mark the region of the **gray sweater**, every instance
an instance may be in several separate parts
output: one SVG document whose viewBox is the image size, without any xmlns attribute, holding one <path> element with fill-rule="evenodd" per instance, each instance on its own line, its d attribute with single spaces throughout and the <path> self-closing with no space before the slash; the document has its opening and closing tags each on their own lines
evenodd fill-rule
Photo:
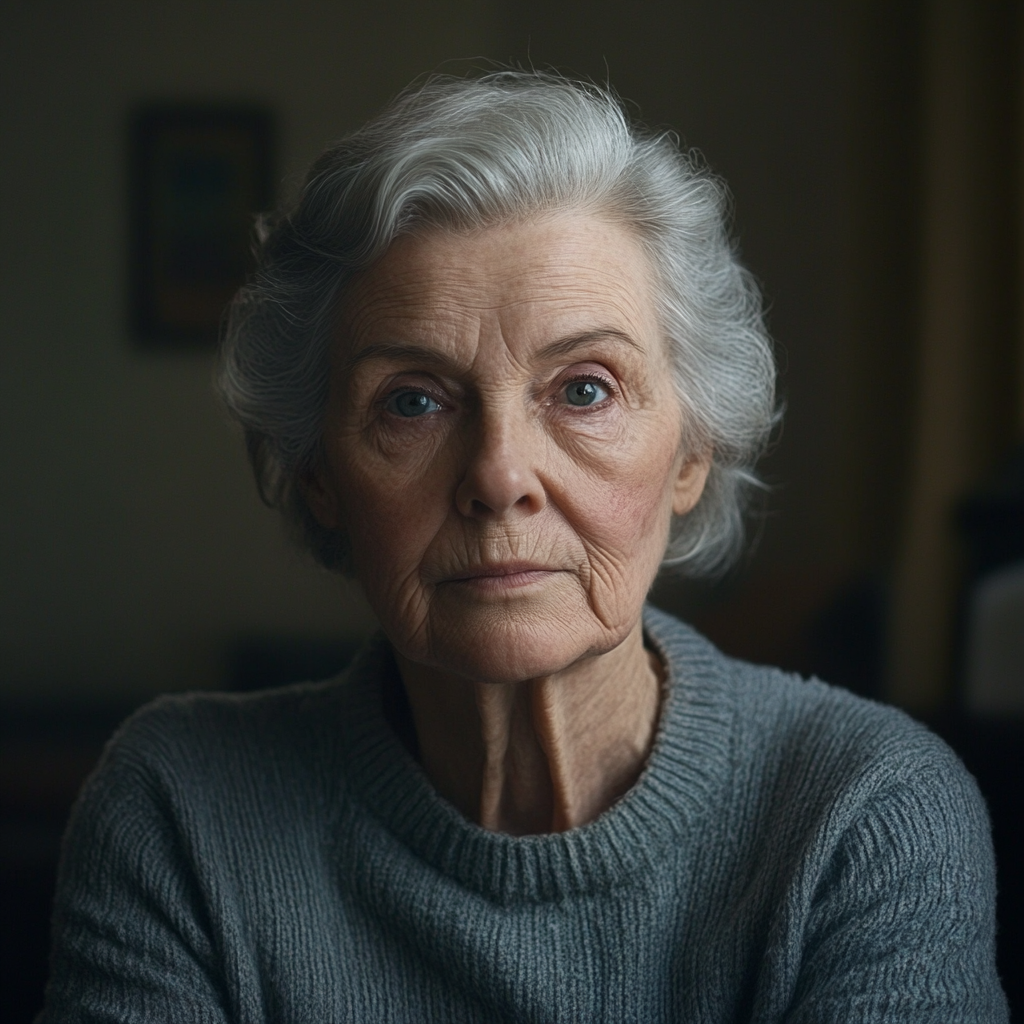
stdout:
<svg viewBox="0 0 1024 1024">
<path fill-rule="evenodd" d="M 567 833 L 520 838 L 483 831 L 439 797 L 387 723 L 382 686 L 396 670 L 386 643 L 378 639 L 341 679 L 249 695 L 198 694 L 160 699 L 134 716 L 117 734 L 79 800 L 67 833 L 57 895 L 52 976 L 42 1021 L 153 1022 L 599 1021 L 774 1022 L 1005 1022 L 1007 1011 L 994 968 L 994 870 L 985 809 L 971 778 L 942 742 L 900 713 L 824 685 L 728 659 L 689 628 L 652 609 L 645 616 L 647 637 L 669 667 L 668 691 L 651 760 L 633 789 L 594 823 Z"/>
</svg>

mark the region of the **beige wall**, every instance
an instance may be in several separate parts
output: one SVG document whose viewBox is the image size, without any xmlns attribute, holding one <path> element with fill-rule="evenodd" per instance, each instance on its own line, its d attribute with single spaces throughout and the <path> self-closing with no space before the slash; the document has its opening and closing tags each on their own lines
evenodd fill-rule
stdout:
<svg viewBox="0 0 1024 1024">
<path fill-rule="evenodd" d="M 281 129 L 281 170 L 292 181 L 325 141 L 358 122 L 413 76 L 454 57 L 534 60 L 609 79 L 652 121 L 672 126 L 703 150 L 734 187 L 745 256 L 765 284 L 783 365 L 789 425 L 767 470 L 779 484 L 755 572 L 779 580 L 792 568 L 812 581 L 772 596 L 772 611 L 792 620 L 805 612 L 802 595 L 872 563 L 887 528 L 886 501 L 864 503 L 869 477 L 892 475 L 895 448 L 875 452 L 898 398 L 864 402 L 865 379 L 892 384 L 893 359 L 876 369 L 871 361 L 901 330 L 899 186 L 900 107 L 889 105 L 882 128 L 862 110 L 877 64 L 905 59 L 863 50 L 900 33 L 866 17 L 882 3 L 788 0 L 762 5 L 730 0 L 668 4 L 522 0 L 366 3 L 199 0 L 166 4 L 101 1 L 8 5 L 0 38 L 0 360 L 0 696 L 147 694 L 163 689 L 217 685 L 230 641 L 247 632 L 356 635 L 371 627 L 368 614 L 354 590 L 311 569 L 285 544 L 273 516 L 257 505 L 238 444 L 212 399 L 210 356 L 135 352 L 125 332 L 125 115 L 131 105 L 146 98 L 263 99 L 274 108 Z M 861 213 L 881 194 L 899 216 Z"/>
</svg>

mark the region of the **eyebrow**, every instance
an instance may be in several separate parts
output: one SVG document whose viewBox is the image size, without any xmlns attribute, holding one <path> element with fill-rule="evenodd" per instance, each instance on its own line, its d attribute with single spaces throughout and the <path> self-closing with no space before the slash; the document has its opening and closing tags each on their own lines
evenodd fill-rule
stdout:
<svg viewBox="0 0 1024 1024">
<path fill-rule="evenodd" d="M 445 355 L 425 346 L 389 343 L 375 343 L 366 346 L 347 358 L 340 368 L 347 373 L 363 362 L 374 359 L 383 359 L 396 361 L 411 360 L 446 367 L 450 366 L 453 361 Z M 536 355 L 542 359 L 568 355 L 578 348 L 595 341 L 608 338 L 622 342 L 639 352 L 643 352 L 642 347 L 626 333 L 614 328 L 599 328 L 557 340 L 542 348 Z"/>
<path fill-rule="evenodd" d="M 396 361 L 405 360 L 413 360 L 446 366 L 450 364 L 450 360 L 439 352 L 424 346 L 393 344 L 395 343 L 376 343 L 364 347 L 347 358 L 340 368 L 347 373 L 363 362 L 375 359 L 384 359 Z"/>
<path fill-rule="evenodd" d="M 542 358 L 569 354 L 575 349 L 591 342 L 605 338 L 609 338 L 623 342 L 639 352 L 643 352 L 642 346 L 626 333 L 614 328 L 598 328 L 598 329 L 571 336 L 554 342 L 540 350 L 538 354 Z"/>
</svg>

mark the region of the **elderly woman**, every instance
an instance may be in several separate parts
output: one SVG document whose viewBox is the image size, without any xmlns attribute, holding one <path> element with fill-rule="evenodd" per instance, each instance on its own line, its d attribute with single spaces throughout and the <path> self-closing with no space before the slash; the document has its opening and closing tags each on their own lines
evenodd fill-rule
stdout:
<svg viewBox="0 0 1024 1024">
<path fill-rule="evenodd" d="M 81 797 L 68 833 L 56 907 L 53 972 L 43 1021 L 702 1021 L 707 1022 L 1006 1021 L 993 955 L 993 869 L 985 810 L 971 779 L 942 743 L 900 714 L 827 686 L 728 659 L 689 628 L 643 604 L 661 564 L 695 574 L 719 570 L 736 555 L 753 464 L 773 422 L 773 365 L 756 289 L 737 261 L 723 223 L 724 188 L 669 138 L 632 128 L 616 100 L 601 89 L 538 74 L 505 72 L 474 80 L 429 80 L 317 160 L 297 202 L 263 234 L 258 273 L 232 306 L 220 386 L 245 435 L 259 487 L 324 566 L 355 575 L 383 628 L 341 678 L 245 696 L 198 694 L 161 699 L 124 725 Z"/>
</svg>

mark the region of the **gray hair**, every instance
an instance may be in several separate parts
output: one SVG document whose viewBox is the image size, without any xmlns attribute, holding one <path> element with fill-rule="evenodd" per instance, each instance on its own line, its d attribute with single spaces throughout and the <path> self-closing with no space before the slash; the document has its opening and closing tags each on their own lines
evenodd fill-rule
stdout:
<svg viewBox="0 0 1024 1024">
<path fill-rule="evenodd" d="M 229 312 L 217 384 L 228 410 L 241 425 L 261 498 L 280 510 L 321 564 L 344 572 L 348 565 L 347 538 L 318 524 L 303 497 L 301 482 L 320 465 L 331 356 L 341 294 L 353 275 L 370 267 L 400 234 L 431 226 L 464 229 L 514 222 L 544 213 L 580 209 L 609 214 L 634 229 L 654 269 L 662 326 L 671 350 L 676 390 L 683 411 L 684 445 L 711 453 L 712 464 L 704 491 L 694 510 L 673 522 L 665 560 L 693 576 L 723 572 L 742 552 L 745 506 L 758 480 L 753 471 L 775 421 L 775 367 L 757 285 L 738 260 L 727 226 L 729 192 L 694 152 L 681 152 L 673 134 L 651 133 L 631 124 L 619 100 L 605 88 L 534 71 L 501 71 L 477 78 L 434 77 L 405 91 L 372 121 L 327 149 L 313 164 L 296 203 L 260 225 L 257 273 L 235 298 Z"/>
</svg>

